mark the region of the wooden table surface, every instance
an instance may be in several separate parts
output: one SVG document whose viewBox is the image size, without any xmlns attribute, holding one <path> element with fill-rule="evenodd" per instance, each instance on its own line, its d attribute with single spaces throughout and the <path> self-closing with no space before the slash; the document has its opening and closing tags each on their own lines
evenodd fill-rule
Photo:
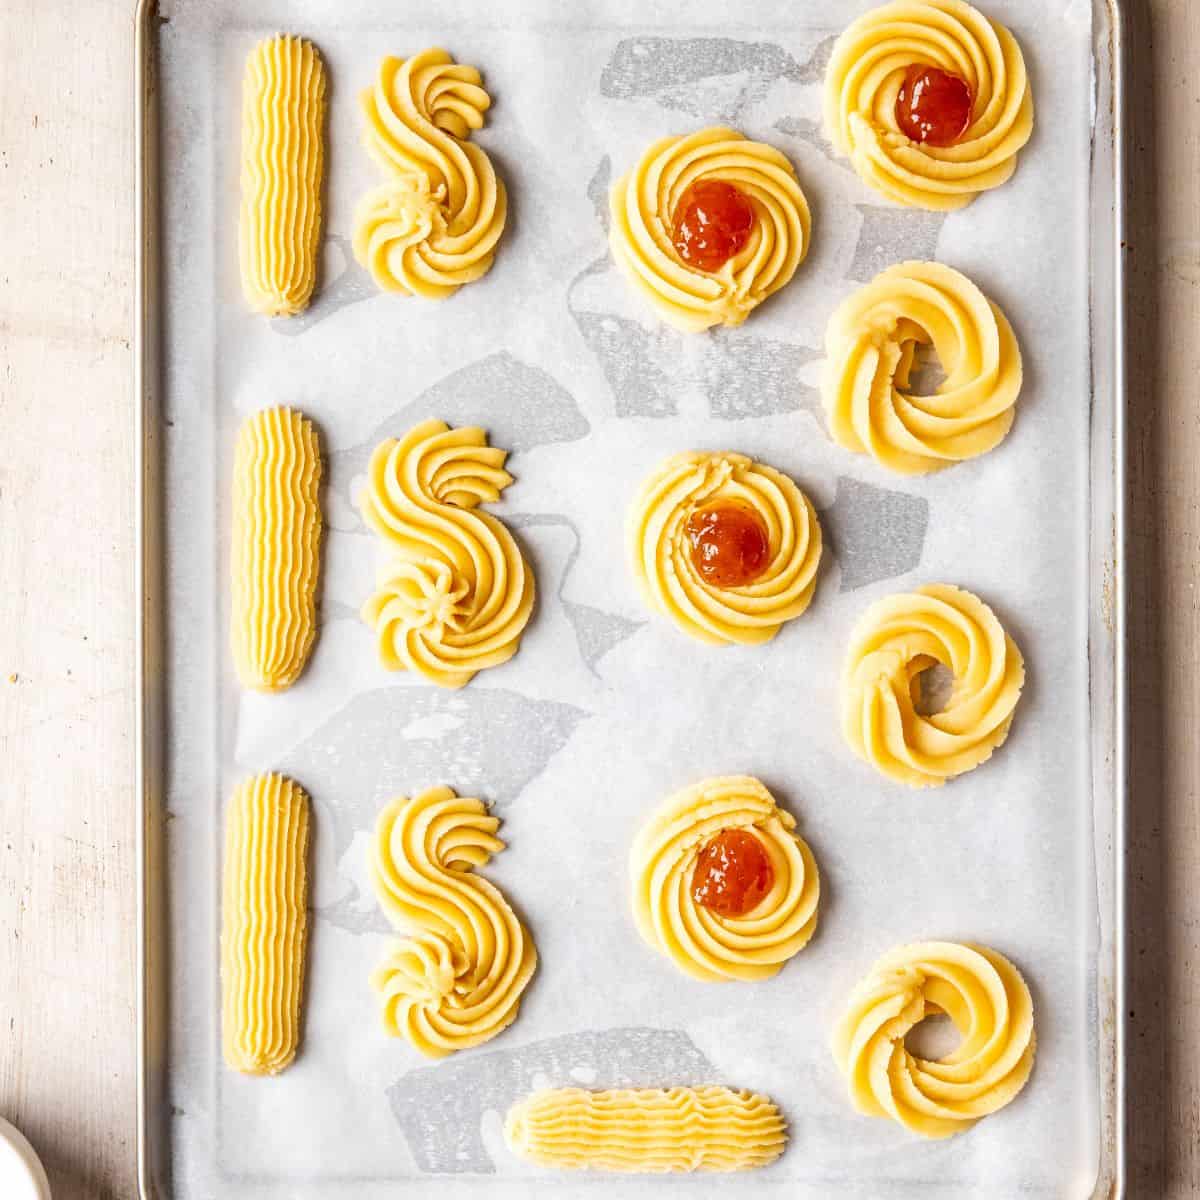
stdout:
<svg viewBox="0 0 1200 1200">
<path fill-rule="evenodd" d="M 131 337 L 133 318 L 132 0 L 5 0 L 0 27 L 0 1114 L 21 1126 L 45 1159 L 57 1200 L 135 1195 L 134 1151 L 133 428 Z M 1131 861 L 1132 1195 L 1200 1196 L 1200 756 L 1196 569 L 1200 547 L 1200 9 L 1195 0 L 1127 0 L 1133 24 L 1131 276 L 1130 555 L 1133 812 Z"/>
</svg>

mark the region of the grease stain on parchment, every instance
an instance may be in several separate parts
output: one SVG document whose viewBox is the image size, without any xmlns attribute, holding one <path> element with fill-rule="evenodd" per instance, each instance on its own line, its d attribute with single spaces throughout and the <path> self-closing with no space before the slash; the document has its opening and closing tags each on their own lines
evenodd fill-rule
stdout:
<svg viewBox="0 0 1200 1200">
<path fill-rule="evenodd" d="M 833 503 L 820 514 L 823 529 L 841 569 L 840 592 L 852 591 L 870 584 L 909 573 L 920 565 L 929 518 L 929 504 L 927 499 L 867 483 L 841 475 Z"/>
</svg>

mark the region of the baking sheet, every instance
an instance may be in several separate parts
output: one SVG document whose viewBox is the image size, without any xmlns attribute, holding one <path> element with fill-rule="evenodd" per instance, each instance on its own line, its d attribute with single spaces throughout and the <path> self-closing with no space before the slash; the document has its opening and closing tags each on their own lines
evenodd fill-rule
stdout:
<svg viewBox="0 0 1200 1200">
<path fill-rule="evenodd" d="M 988 0 L 1021 39 L 1034 85 L 1038 126 L 1009 185 L 949 217 L 887 208 L 828 147 L 820 127 L 820 79 L 833 35 L 868 3 L 760 3 L 736 19 L 717 1 L 674 6 L 607 0 L 571 5 L 452 1 L 410 16 L 385 3 L 172 1 L 159 31 L 167 684 L 168 1055 L 163 1129 L 173 1195 L 286 1197 L 412 1194 L 708 1194 L 712 1181 L 558 1177 L 515 1161 L 499 1134 L 506 1106 L 535 1086 L 723 1082 L 771 1094 L 791 1120 L 791 1148 L 775 1166 L 720 1186 L 795 1196 L 1091 1194 L 1110 1157 L 1112 833 L 1096 813 L 1113 679 L 1088 703 L 1104 624 L 1094 530 L 1110 521 L 1113 494 L 1097 490 L 1089 290 L 1097 254 L 1092 174 L 1094 15 L 1084 0 Z M 541 600 L 517 658 L 452 694 L 383 671 L 356 611 L 372 587 L 377 545 L 353 506 L 372 445 L 426 416 L 486 426 L 518 480 L 498 508 L 535 566 Z M 817 395 L 824 324 L 836 301 L 887 263 L 931 256 L 965 271 L 1005 308 L 1021 340 L 1027 376 L 1013 433 L 997 452 L 926 480 L 899 479 L 828 441 Z M 530 925 L 541 959 L 517 1023 L 495 1041 L 434 1065 L 382 1033 L 367 977 L 389 938 L 364 875 L 365 840 L 385 799 L 443 782 L 493 803 L 510 847 L 486 869 Z M 631 296 L 606 255 L 606 186 L 655 137 L 720 121 L 781 147 L 793 160 L 814 212 L 813 250 L 793 281 L 739 329 L 689 337 L 664 328 Z M 827 1037 L 849 987 L 892 944 L 931 937 L 979 939 L 1015 959 L 1034 990 L 1040 1051 L 1032 1082 L 1016 1103 L 951 1142 L 926 1143 L 852 1112 Z M 756 773 L 797 817 L 823 871 L 822 921 L 815 941 L 767 984 L 707 986 L 684 979 L 638 940 L 628 910 L 625 856 L 640 819 L 669 792 L 707 774 Z M 813 607 L 766 648 L 711 650 L 642 610 L 624 562 L 622 518 L 637 483 L 667 453 L 690 447 L 740 449 L 793 474 L 817 504 L 830 543 Z M 354 203 L 377 177 L 359 143 L 356 97 L 385 53 L 406 54 L 435 43 L 481 68 L 495 104 L 479 140 L 503 172 L 512 199 L 509 225 L 493 272 L 441 306 L 379 295 L 348 252 Z M 993 606 L 1026 655 L 1029 681 L 1007 746 L 984 767 L 933 794 L 886 783 L 842 746 L 836 714 L 841 655 L 852 623 L 875 597 L 937 579 L 969 586 Z M 222 807 L 239 777 L 266 768 L 292 773 L 314 796 L 313 922 L 304 1048 L 294 1067 L 275 1081 L 235 1078 L 220 1065 L 217 947 Z M 242 695 L 227 652 L 229 476 L 235 428 L 247 412 L 276 402 L 298 406 L 318 422 L 327 458 L 321 636 L 306 676 L 281 696 Z M 236 272 L 240 68 L 253 41 L 282 27 L 314 38 L 328 62 L 332 82 L 324 275 L 311 312 L 291 322 L 265 322 L 244 312 Z"/>
</svg>

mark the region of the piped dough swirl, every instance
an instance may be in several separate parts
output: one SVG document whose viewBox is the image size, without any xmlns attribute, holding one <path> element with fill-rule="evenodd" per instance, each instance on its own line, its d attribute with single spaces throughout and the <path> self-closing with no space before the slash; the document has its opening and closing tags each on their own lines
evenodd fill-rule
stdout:
<svg viewBox="0 0 1200 1200">
<path fill-rule="evenodd" d="M 1014 334 L 1003 312 L 961 273 L 935 262 L 906 262 L 888 268 L 841 303 L 828 324 L 826 339 L 827 361 L 821 390 L 833 439 L 848 449 L 873 456 L 882 465 L 900 474 L 917 476 L 993 450 L 1010 430 L 1022 381 L 1022 357 Z M 910 376 L 919 347 L 932 344 L 946 375 L 933 394 L 921 395 L 910 390 Z"/>
<path fill-rule="evenodd" d="M 576 1088 L 548 1089 L 535 1093 L 511 1107 L 505 1122 L 505 1139 L 515 1155 L 543 1167 L 629 1173 L 731 1172 L 765 1166 L 781 1156 L 787 1141 L 786 1123 L 777 1106 L 766 1097 L 743 1090 L 710 1086 L 697 1088 L 586 1090 Z"/>
<path fill-rule="evenodd" d="M 381 1000 L 383 1024 L 389 1034 L 403 1037 L 425 1056 L 438 1057 L 490 1040 L 510 1025 L 518 1015 L 521 995 L 536 968 L 537 956 L 531 936 L 497 888 L 474 872 L 505 846 L 495 835 L 500 823 L 479 800 L 459 797 L 448 787 L 435 787 L 411 799 L 395 798 L 381 812 L 369 850 L 369 873 L 379 902 L 393 925 L 411 935 L 395 944 L 370 979 Z"/>
<path fill-rule="evenodd" d="M 320 235 L 326 101 L 326 71 L 317 49 L 305 39 L 280 35 L 262 40 L 249 55 L 244 71 L 243 97 L 239 247 L 242 286 L 245 299 L 253 310 L 271 316 L 293 316 L 307 307 L 314 288 Z"/>
<path fill-rule="evenodd" d="M 867 610 L 852 634 L 845 662 L 842 685 L 842 722 L 845 739 L 857 754 L 890 779 L 916 787 L 937 786 L 983 763 L 1007 737 L 1024 682 L 1023 656 L 987 604 L 969 592 L 947 584 L 934 584 L 878 601 Z M 950 670 L 955 680 L 946 707 L 930 716 L 917 713 L 913 696 L 920 686 L 917 676 L 938 662 Z"/>
<path fill-rule="evenodd" d="M 785 622 L 803 614 L 813 597 L 822 548 L 822 532 L 813 505 L 789 477 L 769 466 L 733 452 L 693 452 L 678 453 L 665 460 L 643 484 L 630 509 L 627 524 L 627 539 L 631 570 L 647 605 L 671 618 L 686 633 L 709 644 L 759 644 L 770 640 Z M 692 562 L 686 526 L 691 512 L 722 500 L 752 508 L 765 525 L 769 543 L 767 563 L 759 576 L 746 586 L 726 587 L 704 580 Z"/>
<path fill-rule="evenodd" d="M 401 440 L 390 439 L 378 445 L 370 460 L 368 485 L 361 502 L 365 521 L 384 539 L 392 554 L 378 575 L 377 590 L 362 609 L 363 619 L 376 631 L 381 660 L 389 670 L 410 670 L 443 687 L 461 688 L 480 670 L 503 663 L 515 654 L 534 604 L 534 577 L 510 532 L 499 520 L 476 507 L 482 503 L 495 502 L 513 478 L 503 469 L 507 451 L 488 446 L 485 431 L 471 427 L 454 429 L 434 419 L 415 426 Z"/>
<path fill-rule="evenodd" d="M 383 59 L 374 85 L 361 94 L 365 121 L 363 143 L 388 180 L 364 196 L 355 214 L 354 255 L 382 290 L 443 300 L 490 270 L 506 218 L 506 191 L 486 152 L 468 139 L 481 127 L 491 102 L 476 68 L 456 63 L 444 49 L 428 49 L 406 60 L 390 56 Z"/>
<path fill-rule="evenodd" d="M 307 855 L 309 836 L 309 800 L 303 790 L 289 779 L 270 773 L 248 779 L 237 788 L 228 808 L 223 887 L 221 960 L 223 1053 L 228 1067 L 247 1074 L 276 1074 L 292 1062 L 299 1042 L 307 927 Z"/>
<path fill-rule="evenodd" d="M 931 210 L 954 210 L 969 203 L 982 192 L 999 186 L 1010 178 L 1033 127 L 1033 101 L 1020 46 L 1009 31 L 962 0 L 897 0 L 864 13 L 838 37 L 827 69 L 824 96 L 825 125 L 837 151 L 848 156 L 864 181 L 897 204 Z M 913 141 L 901 130 L 895 115 L 897 97 L 910 66 L 932 66 L 966 80 L 973 98 L 970 123 L 958 141 L 946 147 Z"/>
<path fill-rule="evenodd" d="M 809 941 L 816 927 L 820 888 L 818 868 L 807 844 L 795 832 L 795 818 L 779 807 L 765 785 L 751 776 L 711 777 L 671 796 L 653 814 L 637 835 L 630 852 L 633 915 L 640 935 L 651 947 L 670 958 L 684 973 L 703 981 L 752 981 L 771 977 Z M 706 844 L 725 829 L 747 830 L 759 839 L 769 858 L 773 875 L 771 888 L 748 914 L 738 918 L 720 916 L 694 901 L 691 889 L 696 860 Z"/>
<path fill-rule="evenodd" d="M 1012 963 L 995 951 L 982 946 L 944 942 L 927 942 L 899 947 L 881 958 L 854 990 L 833 1038 L 833 1055 L 846 1078 L 854 1107 L 864 1114 L 891 1118 L 922 1137 L 941 1138 L 960 1132 L 1009 1103 L 1025 1085 L 1032 1070 L 1036 1044 L 1032 1002 L 1028 986 Z M 949 1016 L 963 1038 L 958 1048 L 937 1060 L 923 1059 L 905 1046 L 906 1035 L 926 1017 L 939 1013 Z"/>
<path fill-rule="evenodd" d="M 808 205 L 790 162 L 779 150 L 725 127 L 712 127 L 684 136 L 664 137 L 650 146 L 634 168 L 615 183 L 610 194 L 610 243 L 614 259 L 637 289 L 667 322 L 685 331 L 700 331 L 715 325 L 740 325 L 754 308 L 789 281 L 807 254 L 811 223 Z M 700 180 L 718 180 L 735 186 L 750 202 L 756 215 L 748 243 L 716 272 L 702 271 L 687 264 L 675 250 L 672 234 L 675 210 L 686 188 Z"/>
<path fill-rule="evenodd" d="M 241 426 L 236 443 L 233 469 L 232 598 L 231 640 L 236 669 L 242 686 L 263 691 L 277 691 L 289 687 L 303 671 L 316 637 L 316 595 L 322 522 L 319 495 L 322 466 L 317 436 L 311 422 L 293 409 L 273 408 L 251 415 Z"/>
</svg>

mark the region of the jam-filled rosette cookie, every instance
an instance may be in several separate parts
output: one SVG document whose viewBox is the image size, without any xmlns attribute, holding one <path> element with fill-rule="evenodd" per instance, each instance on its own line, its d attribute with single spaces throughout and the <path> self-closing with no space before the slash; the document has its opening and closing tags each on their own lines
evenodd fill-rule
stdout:
<svg viewBox="0 0 1200 1200">
<path fill-rule="evenodd" d="M 1020 46 L 1010 31 L 962 0 L 893 0 L 858 17 L 837 39 L 826 74 L 824 101 L 826 127 L 837 151 L 848 156 L 865 182 L 898 204 L 932 210 L 954 210 L 1009 179 L 1033 128 L 1033 100 Z"/>
<path fill-rule="evenodd" d="M 456 63 L 444 49 L 428 49 L 406 60 L 385 57 L 373 86 L 361 94 L 365 120 L 363 143 L 388 180 L 363 197 L 355 214 L 354 254 L 382 290 L 442 300 L 489 271 L 506 221 L 506 191 L 486 152 L 468 139 L 481 127 L 491 102 L 476 68 Z"/>
<path fill-rule="evenodd" d="M 1022 381 L 1022 358 L 1015 335 L 1003 312 L 961 273 L 936 262 L 905 262 L 888 268 L 844 300 L 830 319 L 826 336 L 827 358 L 821 392 L 833 439 L 848 450 L 869 454 L 890 470 L 910 476 L 930 472 L 988 452 L 1002 441 L 1011 428 Z M 919 349 L 932 345 L 946 376 L 931 394 L 919 394 L 910 384 Z"/>
<path fill-rule="evenodd" d="M 610 243 L 614 259 L 635 287 L 667 322 L 685 331 L 700 331 L 715 325 L 738 325 L 766 298 L 785 285 L 807 254 L 811 223 L 808 205 L 790 162 L 779 150 L 727 128 L 711 127 L 689 135 L 665 137 L 649 147 L 635 167 L 616 182 L 610 193 Z"/>
<path fill-rule="evenodd" d="M 853 631 L 846 657 L 842 685 L 842 722 L 844 737 L 854 752 L 890 779 L 916 787 L 937 786 L 984 763 L 1007 737 L 1024 682 L 1024 661 L 1018 648 L 989 607 L 972 593 L 950 585 L 932 584 L 908 593 L 886 597 L 870 607 Z M 949 699 L 940 711 L 923 715 L 917 708 L 922 673 L 939 663 L 955 677 Z"/>
<path fill-rule="evenodd" d="M 779 807 L 765 785 L 751 776 L 711 778 L 674 794 L 657 808 L 635 838 L 630 855 L 633 912 L 639 933 L 651 947 L 670 958 L 685 973 L 704 981 L 753 980 L 768 978 L 808 943 L 816 927 L 820 887 L 817 865 L 807 844 L 795 832 L 796 819 Z"/>
<path fill-rule="evenodd" d="M 926 942 L 899 947 L 881 958 L 853 991 L 833 1039 L 833 1055 L 848 1083 L 852 1103 L 861 1113 L 895 1120 L 911 1131 L 927 1138 L 943 1138 L 962 1131 L 1008 1104 L 1024 1087 L 1032 1070 L 1036 1045 L 1032 999 L 1027 985 L 1015 966 L 996 951 L 981 946 L 943 942 Z M 938 1059 L 924 1059 L 908 1049 L 905 1036 L 925 1018 L 939 1014 L 949 1017 L 963 1039 L 953 1051 Z"/>
<path fill-rule="evenodd" d="M 686 633 L 709 644 L 757 644 L 770 640 L 784 623 L 804 613 L 814 593 L 822 548 L 821 528 L 813 505 L 789 476 L 738 453 L 683 452 L 666 459 L 644 483 L 628 512 L 627 538 L 632 572 L 649 607 L 670 617 Z"/>
<path fill-rule="evenodd" d="M 535 591 L 533 574 L 506 526 L 478 505 L 497 501 L 513 478 L 503 467 L 508 452 L 488 445 L 485 431 L 475 427 L 453 428 L 431 419 L 414 427 L 401 439 L 390 439 L 378 445 L 370 460 L 368 484 L 361 501 L 365 521 L 385 540 L 391 555 L 379 572 L 376 591 L 361 610 L 364 621 L 376 632 L 382 664 L 390 670 L 410 670 L 445 688 L 461 688 L 480 670 L 503 663 L 515 654 L 532 611 Z"/>
</svg>

